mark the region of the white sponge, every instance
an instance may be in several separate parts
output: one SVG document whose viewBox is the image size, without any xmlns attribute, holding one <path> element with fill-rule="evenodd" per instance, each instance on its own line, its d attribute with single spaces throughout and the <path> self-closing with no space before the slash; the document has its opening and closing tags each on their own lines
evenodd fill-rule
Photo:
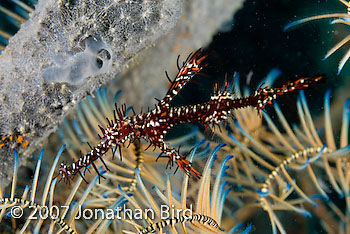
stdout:
<svg viewBox="0 0 350 234">
<path fill-rule="evenodd" d="M 55 64 L 47 68 L 43 75 L 45 80 L 50 83 L 60 82 L 64 82 L 68 83 L 72 85 L 79 85 L 83 83 L 86 78 L 105 73 L 109 72 L 112 67 L 112 51 L 110 47 L 99 39 L 91 37 L 85 40 L 85 50 L 72 56 L 68 54 L 60 54 L 54 57 Z"/>
</svg>

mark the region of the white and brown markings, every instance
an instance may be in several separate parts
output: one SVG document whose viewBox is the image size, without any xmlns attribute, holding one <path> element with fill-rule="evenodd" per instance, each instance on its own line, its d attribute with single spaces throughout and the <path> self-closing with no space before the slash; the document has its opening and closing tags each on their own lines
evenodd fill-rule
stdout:
<svg viewBox="0 0 350 234">
<path fill-rule="evenodd" d="M 91 151 L 86 154 L 82 154 L 78 161 L 74 162 L 70 165 L 62 163 L 56 176 L 60 176 L 67 181 L 74 175 L 78 174 L 84 178 L 81 171 L 91 165 L 100 177 L 104 177 L 98 171 L 94 162 L 98 159 L 100 159 L 108 171 L 108 169 L 102 158 L 110 148 L 113 152 L 113 157 L 118 148 L 121 158 L 121 147 L 126 142 L 131 143 L 142 138 L 148 141 L 151 146 L 157 147 L 163 152 L 158 156 L 168 158 L 167 167 L 171 167 L 175 164 L 185 172 L 188 176 L 201 177 L 201 173 L 194 169 L 189 161 L 187 160 L 185 155 L 180 154 L 179 150 L 166 144 L 165 137 L 168 131 L 177 124 L 186 123 L 198 123 L 204 125 L 208 128 L 210 123 L 214 126 L 227 119 L 234 109 L 250 107 L 254 107 L 259 111 L 264 109 L 266 105 L 272 105 L 272 101 L 279 96 L 283 96 L 302 89 L 312 86 L 320 81 L 324 77 L 320 76 L 309 78 L 301 78 L 293 82 L 288 81 L 279 88 L 259 88 L 253 95 L 242 98 L 235 98 L 226 81 L 223 90 L 219 90 L 217 85 L 209 101 L 197 104 L 179 106 L 175 107 L 170 105 L 171 101 L 192 78 L 201 71 L 204 66 L 202 62 L 207 57 L 199 50 L 188 57 L 181 67 L 178 66 L 179 71 L 175 79 L 171 81 L 168 76 L 171 86 L 164 98 L 158 101 L 154 109 L 150 110 L 145 113 L 136 114 L 134 110 L 132 116 L 126 116 L 126 104 L 120 108 L 116 107 L 114 116 L 114 120 L 108 120 L 108 127 L 105 129 L 100 126 L 102 134 L 99 144 L 95 147 L 91 147 Z"/>
</svg>

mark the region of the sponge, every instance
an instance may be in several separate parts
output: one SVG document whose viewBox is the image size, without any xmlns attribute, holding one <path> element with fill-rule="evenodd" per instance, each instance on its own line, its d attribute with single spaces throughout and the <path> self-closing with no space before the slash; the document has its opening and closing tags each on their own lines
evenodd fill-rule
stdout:
<svg viewBox="0 0 350 234">
<path fill-rule="evenodd" d="M 85 40 L 85 50 L 81 52 L 77 53 L 73 55 L 69 54 L 59 54 L 54 57 L 54 64 L 46 68 L 44 72 L 43 76 L 46 81 L 50 83 L 60 82 L 64 82 L 68 83 L 72 85 L 81 85 L 89 77 L 93 77 L 101 74 L 108 73 L 112 68 L 112 50 L 109 45 L 105 43 L 100 39 L 90 37 Z"/>
<path fill-rule="evenodd" d="M 9 39 L 8 45 L 2 52 L 0 59 L 0 81 L 0 136 L 22 135 L 24 139 L 29 141 L 29 145 L 25 149 L 28 156 L 44 138 L 56 130 L 58 124 L 76 104 L 103 84 L 113 79 L 139 52 L 148 47 L 158 38 L 169 31 L 176 23 L 180 16 L 183 2 L 179 0 L 145 0 L 141 1 L 125 0 L 101 0 L 97 1 L 85 0 L 39 0 L 34 11 L 30 13 L 30 19 L 23 23 L 17 33 Z M 0 149 L 0 183 L 6 183 L 9 171 L 13 166 L 12 158 L 14 145 L 10 142 Z M 25 155 L 22 149 L 18 149 L 21 155 Z M 24 162 L 26 157 L 21 157 L 20 163 Z"/>
</svg>

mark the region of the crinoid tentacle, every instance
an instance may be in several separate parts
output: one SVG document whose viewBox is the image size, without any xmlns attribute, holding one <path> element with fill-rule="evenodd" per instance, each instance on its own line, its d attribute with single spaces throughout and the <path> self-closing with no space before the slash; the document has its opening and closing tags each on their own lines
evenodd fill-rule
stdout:
<svg viewBox="0 0 350 234">
<path fill-rule="evenodd" d="M 275 121 L 265 112 L 263 116 L 267 123 L 267 130 L 259 136 L 246 131 L 235 121 L 236 128 L 240 131 L 229 135 L 235 145 L 234 172 L 234 177 L 228 178 L 229 181 L 234 183 L 237 188 L 236 196 L 242 196 L 256 199 L 260 207 L 266 211 L 270 219 L 273 233 L 287 233 L 283 226 L 283 220 L 280 219 L 277 211 L 282 210 L 295 212 L 307 217 L 314 215 L 327 217 L 324 225 L 329 225 L 333 222 L 328 222 L 328 218 L 335 213 L 340 217 L 350 210 L 350 200 L 347 195 L 350 191 L 348 186 L 349 174 L 345 175 L 349 168 L 348 164 L 349 148 L 348 136 L 349 130 L 349 100 L 345 103 L 343 116 L 342 129 L 340 135 L 339 143 L 335 139 L 330 114 L 330 92 L 326 93 L 324 100 L 324 131 L 318 131 L 310 113 L 304 93 L 300 91 L 297 106 L 301 127 L 290 128 L 286 119 L 276 103 L 274 106 L 281 126 L 282 131 L 275 125 Z M 326 213 L 321 215 L 313 209 L 309 209 L 309 206 L 304 206 L 305 202 L 320 207 L 329 205 L 329 209 Z M 339 195 L 340 199 L 344 200 L 341 211 L 332 201 L 334 194 Z M 349 229 L 345 223 L 343 227 L 338 228 L 346 233 Z M 335 231 L 336 234 L 342 231 Z"/>
<path fill-rule="evenodd" d="M 18 156 L 16 151 L 14 151 L 14 169 L 12 177 L 12 184 L 10 192 L 3 191 L 0 184 L 0 223 L 5 215 L 12 219 L 21 219 L 26 221 L 20 225 L 14 225 L 12 232 L 25 233 L 38 233 L 42 232 L 49 233 L 53 233 L 55 226 L 59 225 L 61 230 L 71 234 L 75 234 L 77 232 L 72 227 L 72 225 L 64 221 L 68 207 L 71 201 L 67 201 L 66 206 L 59 206 L 56 202 L 54 198 L 57 191 L 55 191 L 56 179 L 52 180 L 52 178 L 57 162 L 65 147 L 64 145 L 58 153 L 50 169 L 47 174 L 41 170 L 41 167 L 44 150 L 41 150 L 36 166 L 34 175 L 32 179 L 31 186 L 25 186 L 24 191 L 22 196 L 18 196 L 17 192 L 22 190 L 22 185 L 17 183 L 19 171 L 18 162 Z M 73 195 L 77 192 L 72 192 Z M 48 226 L 50 226 L 48 231 Z"/>
<path fill-rule="evenodd" d="M 220 228 L 222 214 L 227 194 L 231 191 L 231 188 L 226 188 L 225 171 L 228 169 L 226 164 L 233 156 L 228 156 L 219 166 L 212 164 L 215 160 L 217 151 L 224 145 L 219 145 L 209 156 L 203 172 L 203 178 L 200 183 L 195 186 L 196 193 L 193 198 L 194 202 L 189 197 L 191 193 L 188 189 L 190 186 L 188 177 L 185 177 L 182 182 L 182 187 L 181 198 L 176 196 L 173 187 L 174 186 L 172 180 L 177 177 L 172 177 L 169 172 L 163 189 L 155 185 L 152 189 L 155 195 L 148 190 L 137 170 L 137 176 L 140 194 L 144 199 L 143 204 L 139 204 L 138 200 L 132 197 L 128 197 L 126 193 L 119 189 L 123 196 L 130 201 L 130 207 L 137 207 L 144 206 L 153 208 L 157 217 L 153 218 L 147 218 L 146 225 L 141 225 L 135 221 L 134 226 L 137 234 L 144 233 L 164 233 L 168 231 L 183 230 L 181 233 L 189 233 L 193 231 L 193 233 L 237 233 L 236 231 L 239 227 L 235 226 L 231 231 L 225 231 Z M 181 209 L 180 215 L 171 215 L 167 217 L 162 216 L 160 213 L 165 204 L 175 210 Z M 194 150 L 190 153 L 189 159 L 191 161 L 199 146 L 205 142 L 201 141 L 195 146 Z M 250 230 L 250 226 L 245 230 Z M 129 231 L 130 234 L 135 232 Z"/>
<path fill-rule="evenodd" d="M 127 189 L 127 193 L 132 192 L 133 192 L 136 187 L 137 181 L 137 176 L 136 171 L 138 170 L 140 174 L 143 166 L 143 161 L 144 161 L 141 149 L 140 142 L 138 141 L 137 140 L 134 144 L 135 148 L 134 150 L 136 158 L 136 160 L 135 171 L 132 179 Z"/>
<path fill-rule="evenodd" d="M 178 218 L 170 218 L 153 224 L 145 228 L 138 233 L 141 234 L 151 233 L 155 231 L 160 230 L 168 226 L 173 226 L 176 224 L 180 223 L 189 222 L 193 223 L 194 222 L 198 222 L 215 228 L 219 230 L 221 230 L 221 229 L 217 222 L 212 218 L 206 215 L 198 214 L 193 214 L 193 215 L 185 217 L 186 216 L 181 216 Z"/>
<path fill-rule="evenodd" d="M 348 1 L 340 0 L 340 2 L 344 4 L 347 8 L 347 13 L 333 13 L 321 15 L 318 15 L 298 20 L 291 23 L 290 23 L 284 27 L 284 30 L 287 30 L 298 25 L 308 22 L 316 20 L 325 19 L 331 19 L 329 24 L 343 24 L 349 26 L 350 10 L 350 4 Z M 323 59 L 324 60 L 326 59 L 336 51 L 350 41 L 350 36 L 348 36 L 339 42 L 329 50 Z M 349 59 L 350 57 L 350 50 L 348 49 L 346 53 L 340 61 L 338 65 L 338 72 L 337 74 L 339 75 L 345 64 Z"/>
<path fill-rule="evenodd" d="M 0 198 L 0 204 L 3 205 L 8 205 L 6 208 L 12 207 L 19 204 L 23 205 L 25 207 L 30 207 L 31 209 L 35 208 L 38 210 L 45 210 L 42 206 L 32 201 L 27 200 L 22 198 L 9 198 L 5 197 L 7 198 Z M 72 234 L 76 234 L 76 232 L 61 218 L 52 213 L 51 213 L 46 216 L 52 219 L 53 223 L 56 223 L 60 225 L 62 229 L 66 231 L 66 233 Z"/>
</svg>

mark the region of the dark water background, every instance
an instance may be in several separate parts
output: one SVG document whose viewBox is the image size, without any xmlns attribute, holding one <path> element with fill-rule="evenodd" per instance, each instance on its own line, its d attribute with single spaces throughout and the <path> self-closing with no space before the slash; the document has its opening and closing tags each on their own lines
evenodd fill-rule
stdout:
<svg viewBox="0 0 350 234">
<path fill-rule="evenodd" d="M 346 13 L 347 9 L 343 4 L 335 0 L 303 1 L 299 0 L 293 1 L 281 0 L 260 1 L 246 0 L 242 9 L 235 14 L 232 20 L 224 28 L 227 32 L 219 32 L 208 47 L 210 66 L 203 71 L 206 75 L 202 78 L 198 78 L 198 82 L 203 82 L 203 86 L 198 86 L 196 82 L 187 86 L 183 91 L 182 100 L 174 100 L 181 103 L 192 98 L 191 102 L 200 102 L 205 95 L 209 96 L 208 87 L 212 87 L 215 82 L 219 81 L 223 82 L 225 76 L 232 78 L 235 72 L 239 72 L 242 78 L 240 84 L 246 84 L 245 76 L 252 71 L 250 90 L 256 89 L 261 80 L 274 68 L 278 68 L 281 72 L 281 76 L 275 81 L 275 85 L 280 85 L 289 80 L 294 80 L 301 76 L 312 77 L 318 75 L 326 76 L 325 82 L 306 93 L 312 111 L 319 112 L 322 105 L 324 93 L 328 89 L 332 89 L 334 94 L 337 88 L 342 86 L 349 77 L 350 62 L 346 63 L 339 76 L 338 74 L 338 63 L 349 48 L 350 43 L 345 45 L 326 60 L 322 60 L 327 52 L 338 42 L 348 35 L 350 28 L 344 25 L 335 24 L 331 25 L 329 19 L 318 20 L 299 25 L 284 31 L 283 29 L 288 23 L 311 16 L 329 13 Z M 279 100 L 282 110 L 293 119 L 296 112 L 296 94 Z M 197 96 L 193 95 L 196 90 Z"/>
</svg>

